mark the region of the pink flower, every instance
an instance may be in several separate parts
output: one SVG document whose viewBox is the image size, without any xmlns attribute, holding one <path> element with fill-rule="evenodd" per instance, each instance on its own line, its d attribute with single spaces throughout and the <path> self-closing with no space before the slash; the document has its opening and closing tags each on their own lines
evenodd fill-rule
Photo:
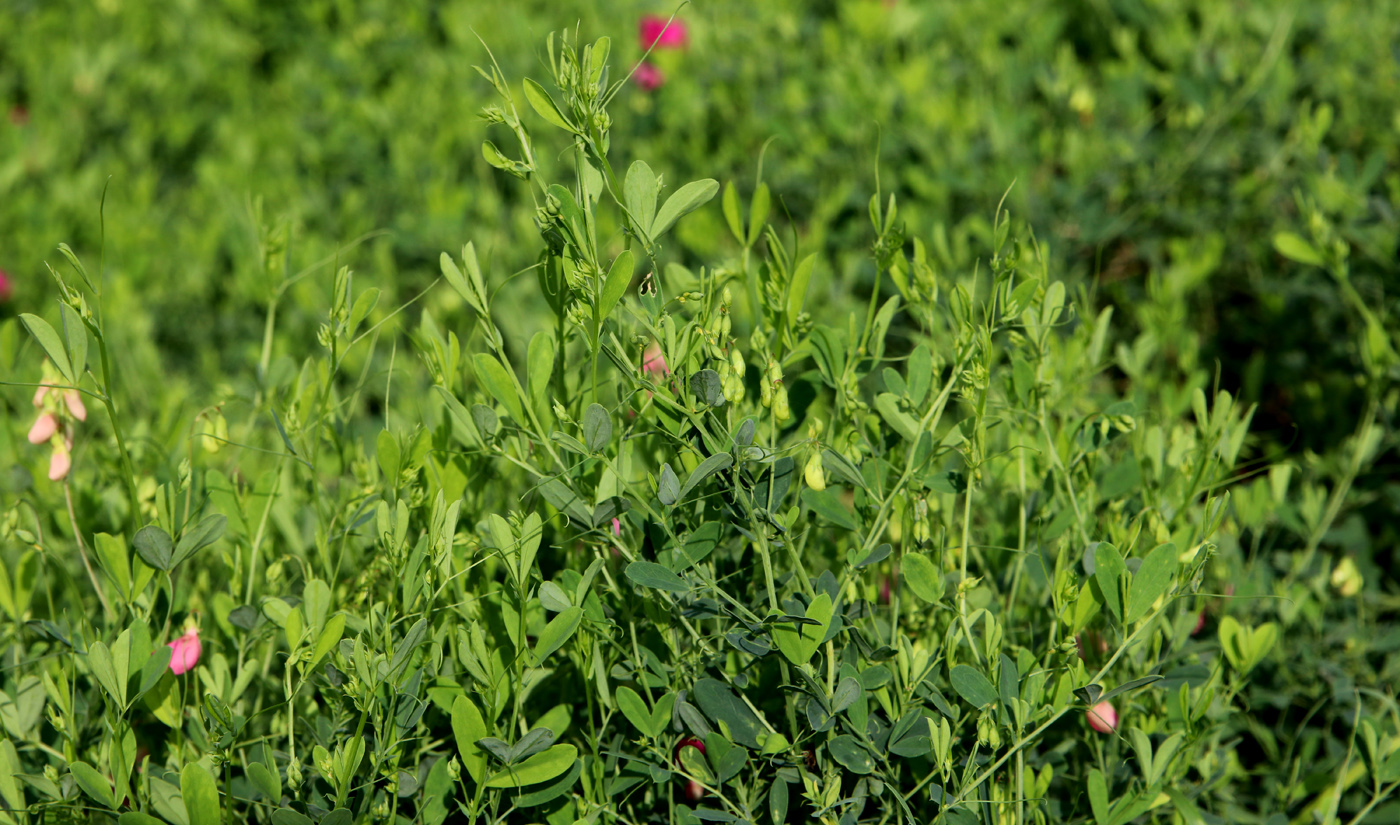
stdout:
<svg viewBox="0 0 1400 825">
<path fill-rule="evenodd" d="M 1192 636 L 1196 635 L 1205 627 L 1206 621 L 1206 611 L 1202 609 L 1194 626 L 1190 633 Z"/>
<path fill-rule="evenodd" d="M 1092 706 L 1086 713 L 1087 720 L 1092 729 L 1101 733 L 1112 733 L 1118 727 L 1118 714 L 1111 702 L 1105 701 Z"/>
<path fill-rule="evenodd" d="M 38 408 L 42 406 L 43 399 L 48 391 L 48 387 L 44 386 L 37 387 L 37 389 L 33 398 L 32 403 L 34 407 Z"/>
<path fill-rule="evenodd" d="M 87 413 L 80 394 L 75 390 L 67 390 L 64 394 L 64 399 L 69 411 L 73 417 L 80 421 L 86 421 Z"/>
<path fill-rule="evenodd" d="M 878 599 L 881 605 L 887 605 L 891 603 L 892 591 L 892 576 L 885 575 L 881 577 Z"/>
<path fill-rule="evenodd" d="M 190 628 L 180 637 L 168 643 L 172 651 L 170 666 L 171 672 L 177 675 L 181 675 L 190 670 L 197 664 L 202 648 L 197 628 Z"/>
<path fill-rule="evenodd" d="M 613 531 L 615 536 L 620 536 L 622 531 L 621 530 L 621 521 L 617 518 L 613 518 L 611 521 Z"/>
<path fill-rule="evenodd" d="M 641 18 L 639 25 L 639 37 L 642 50 L 652 49 L 684 48 L 688 45 L 688 32 L 684 22 L 678 19 L 668 22 L 667 18 L 655 15 L 646 15 Z"/>
<path fill-rule="evenodd" d="M 29 443 L 37 445 L 49 441 L 58 431 L 59 423 L 56 417 L 51 413 L 45 412 L 38 417 L 28 434 Z"/>
<path fill-rule="evenodd" d="M 55 444 L 52 452 L 49 471 L 49 479 L 56 482 L 65 479 L 71 469 L 71 446 L 67 444 Z"/>
<path fill-rule="evenodd" d="M 650 92 L 660 87 L 665 81 L 664 75 L 660 69 L 652 64 L 644 62 L 634 72 L 633 79 L 642 90 Z"/>
<path fill-rule="evenodd" d="M 643 370 L 649 377 L 660 378 L 670 375 L 670 371 L 658 343 L 651 343 L 644 352 L 643 359 Z"/>
<path fill-rule="evenodd" d="M 13 293 L 13 284 L 6 272 L 0 269 L 0 303 L 9 301 Z"/>
<path fill-rule="evenodd" d="M 696 748 L 703 755 L 707 751 L 704 742 L 697 738 L 688 737 L 681 740 L 677 745 L 674 752 L 675 759 L 678 764 L 681 752 L 688 747 Z M 705 796 L 705 790 L 698 781 L 691 779 L 686 782 L 684 793 L 689 802 L 696 802 Z"/>
</svg>

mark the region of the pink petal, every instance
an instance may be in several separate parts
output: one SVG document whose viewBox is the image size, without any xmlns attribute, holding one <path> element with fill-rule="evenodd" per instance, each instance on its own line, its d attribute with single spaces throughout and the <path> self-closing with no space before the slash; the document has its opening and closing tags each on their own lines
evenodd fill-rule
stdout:
<svg viewBox="0 0 1400 825">
<path fill-rule="evenodd" d="M 71 455 L 66 447 L 56 446 L 51 456 L 49 475 L 50 481 L 61 481 L 67 476 L 71 468 Z"/>
<path fill-rule="evenodd" d="M 611 521 L 613 531 L 615 536 L 621 536 L 621 521 L 617 518 L 613 518 Z"/>
<path fill-rule="evenodd" d="M 639 37 L 642 49 L 657 48 L 684 48 L 688 40 L 688 32 L 684 22 L 678 19 L 668 22 L 667 18 L 654 15 L 646 15 L 639 22 Z"/>
<path fill-rule="evenodd" d="M 28 439 L 31 444 L 41 444 L 50 440 L 58 432 L 58 419 L 51 413 L 44 412 L 40 415 L 31 428 L 28 434 Z"/>
<path fill-rule="evenodd" d="M 7 274 L 2 270 L 0 270 L 0 302 L 6 302 L 10 300 L 13 292 L 13 285 Z"/>
<path fill-rule="evenodd" d="M 191 629 L 179 638 L 168 643 L 172 651 L 170 666 L 171 671 L 176 675 L 181 675 L 193 668 L 197 663 L 201 653 L 202 647 L 197 629 Z"/>
<path fill-rule="evenodd" d="M 636 70 L 633 76 L 634 81 L 645 91 L 652 91 L 664 84 L 665 78 L 661 70 L 650 63 L 642 63 Z"/>
<path fill-rule="evenodd" d="M 86 421 L 87 413 L 80 394 L 75 390 L 67 390 L 64 394 L 64 398 L 67 406 L 73 417 L 80 421 Z"/>
<path fill-rule="evenodd" d="M 1118 727 L 1118 716 L 1115 708 L 1110 702 L 1104 701 L 1093 706 L 1085 713 L 1091 729 L 1101 733 L 1112 733 Z"/>
<path fill-rule="evenodd" d="M 44 386 L 38 387 L 33 398 L 33 406 L 37 408 L 41 406 L 44 398 L 49 388 Z"/>
<path fill-rule="evenodd" d="M 667 363 L 658 344 L 652 342 L 643 353 L 643 371 L 651 377 L 664 377 L 670 373 Z"/>
</svg>

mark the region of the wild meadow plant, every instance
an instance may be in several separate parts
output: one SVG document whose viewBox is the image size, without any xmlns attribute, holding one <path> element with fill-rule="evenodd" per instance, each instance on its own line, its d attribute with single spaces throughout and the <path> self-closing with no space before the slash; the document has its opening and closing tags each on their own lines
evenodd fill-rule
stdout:
<svg viewBox="0 0 1400 825">
<path fill-rule="evenodd" d="M 609 105 L 629 81 L 609 68 L 610 41 L 562 36 L 546 42 L 550 85 L 511 81 L 495 63 L 479 69 L 498 98 L 481 113 L 500 133 L 481 152 L 530 193 L 542 243 L 535 266 L 514 274 L 492 272 L 472 242 L 440 261 L 444 285 L 463 302 L 449 318 L 421 311 L 407 359 L 392 331 L 414 302 L 387 311 L 340 266 L 316 353 L 283 370 L 271 358 L 279 301 L 293 281 L 284 226 L 266 223 L 260 237 L 267 328 L 252 377 L 184 423 L 129 421 L 102 311 L 103 281 L 65 247 L 59 325 L 25 313 L 39 417 L 29 439 L 51 450 L 49 477 L 67 501 L 62 521 L 23 501 L 8 511 L 0 604 L 7 616 L 6 693 L 0 699 L 0 822 L 240 823 L 829 823 L 1227 822 L 1335 821 L 1345 791 L 1357 822 L 1393 792 L 1400 774 L 1395 714 L 1356 712 L 1344 764 L 1319 780 L 1263 790 L 1234 749 L 1254 703 L 1253 679 L 1292 655 L 1279 640 L 1293 619 L 1236 610 L 1220 559 L 1251 525 L 1290 511 L 1291 477 L 1248 453 L 1253 408 L 1201 383 L 1188 352 L 1172 363 L 1144 340 L 1117 341 L 1112 311 L 1056 279 L 1035 236 L 998 208 L 984 264 L 951 270 L 878 188 L 869 201 L 874 287 L 862 312 L 826 318 L 824 262 L 770 222 L 774 197 L 765 183 L 675 182 L 611 142 Z M 668 257 L 668 232 L 714 199 L 741 254 L 691 269 Z M 1285 594 L 1297 601 L 1360 589 L 1355 567 L 1313 576 L 1317 547 L 1339 512 L 1316 490 L 1304 507 L 1315 540 Z M 531 331 L 496 292 L 513 277 L 532 278 L 553 317 Z M 566 158 L 567 176 L 549 181 L 536 161 L 546 153 Z M 1358 434 L 1357 468 L 1376 450 L 1369 429 Z M 180 431 L 178 451 L 162 455 L 157 430 Z M 664 27 L 642 30 L 655 46 L 679 44 Z M 383 381 L 383 410 L 365 404 L 368 386 Z M 67 572 L 75 554 L 89 567 L 86 581 Z M 1263 484 L 1235 484 L 1264 469 Z"/>
</svg>

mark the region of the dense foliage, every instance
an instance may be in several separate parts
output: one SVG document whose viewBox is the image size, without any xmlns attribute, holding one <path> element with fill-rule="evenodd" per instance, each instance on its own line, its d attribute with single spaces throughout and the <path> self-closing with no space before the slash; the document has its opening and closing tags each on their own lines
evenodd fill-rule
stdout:
<svg viewBox="0 0 1400 825">
<path fill-rule="evenodd" d="M 1 284 L 0 609 L 4 614 L 0 821 L 329 822 L 1236 822 L 1393 821 L 1400 766 L 1393 554 L 1400 490 L 1389 478 L 1397 400 L 1395 127 L 1374 117 L 1396 98 L 1393 12 L 1365 5 L 1034 3 L 932 6 L 856 1 L 744 9 L 717 2 L 642 21 L 640 42 L 580 35 L 637 26 L 618 9 L 543 38 L 562 10 L 317 2 L 161 8 L 20 6 L 0 45 L 6 281 Z"/>
</svg>

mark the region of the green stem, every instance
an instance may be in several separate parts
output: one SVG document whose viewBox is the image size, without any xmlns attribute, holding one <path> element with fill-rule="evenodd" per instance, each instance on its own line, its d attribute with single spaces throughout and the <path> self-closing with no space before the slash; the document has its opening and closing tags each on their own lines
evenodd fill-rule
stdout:
<svg viewBox="0 0 1400 825">
<path fill-rule="evenodd" d="M 140 520 L 140 508 L 135 479 L 134 467 L 127 449 L 112 396 L 112 384 L 108 353 L 104 337 L 99 330 L 95 336 L 97 342 L 102 373 L 102 400 L 107 410 L 124 469 L 124 480 L 130 507 L 129 524 L 134 535 Z"/>
</svg>

